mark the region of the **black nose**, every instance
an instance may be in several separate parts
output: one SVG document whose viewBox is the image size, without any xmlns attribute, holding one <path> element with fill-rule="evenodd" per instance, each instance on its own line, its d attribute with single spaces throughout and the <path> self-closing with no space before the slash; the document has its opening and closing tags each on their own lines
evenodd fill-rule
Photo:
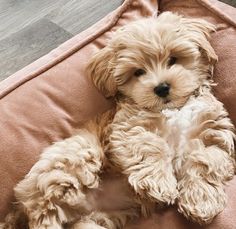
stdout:
<svg viewBox="0 0 236 229">
<path fill-rule="evenodd" d="M 167 83 L 162 83 L 160 84 L 156 87 L 154 89 L 154 93 L 160 97 L 164 97 L 163 98 L 168 96 L 169 95 L 170 85 Z"/>
</svg>

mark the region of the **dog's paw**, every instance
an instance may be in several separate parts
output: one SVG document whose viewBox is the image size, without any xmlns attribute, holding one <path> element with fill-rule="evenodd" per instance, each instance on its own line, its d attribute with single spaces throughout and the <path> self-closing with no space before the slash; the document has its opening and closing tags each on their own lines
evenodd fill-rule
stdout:
<svg viewBox="0 0 236 229">
<path fill-rule="evenodd" d="M 222 185 L 216 186 L 218 185 L 212 185 L 202 180 L 194 181 L 180 182 L 179 187 L 180 187 L 178 203 L 178 208 L 179 212 L 183 214 L 187 218 L 202 225 L 203 224 L 207 224 L 211 222 L 215 216 L 222 212 L 226 205 L 226 195 L 223 189 Z"/>
<path fill-rule="evenodd" d="M 156 185 L 149 187 L 149 189 L 147 193 L 148 196 L 156 202 L 160 203 L 170 204 L 174 204 L 176 199 L 178 196 L 178 191 L 176 187 L 176 182 L 174 178 L 172 182 L 169 180 L 164 179 L 162 180 L 158 180 L 156 184 Z M 145 180 L 144 182 L 146 182 Z"/>
<path fill-rule="evenodd" d="M 77 202 L 78 198 L 82 198 L 83 199 L 84 197 L 80 190 L 80 186 L 81 186 L 76 178 L 72 177 L 68 177 L 71 179 L 65 179 L 65 177 L 58 177 L 54 182 L 46 183 L 39 186 L 39 189 L 43 191 L 44 193 L 44 197 L 49 200 L 53 198 L 54 198 L 60 201 L 61 202 L 65 202 L 72 206 Z"/>
<path fill-rule="evenodd" d="M 75 205 L 79 202 L 78 201 L 85 198 L 85 196 L 80 190 L 79 186 L 69 182 L 65 182 L 63 183 L 57 184 L 53 186 L 54 191 L 53 195 L 59 200 L 68 204 L 71 206 Z"/>
<path fill-rule="evenodd" d="M 49 202 L 53 200 L 57 200 L 56 201 L 61 203 L 65 203 L 70 206 L 74 207 L 78 207 L 79 205 L 79 209 L 84 211 L 86 212 L 91 210 L 91 207 L 87 200 L 86 195 L 83 191 L 83 188 L 79 181 L 74 177 L 58 177 L 56 181 L 51 183 L 44 186 L 44 188 L 40 187 L 41 188 L 39 189 L 44 191 L 44 196 L 45 200 L 49 200 Z"/>
<path fill-rule="evenodd" d="M 177 197 L 178 197 L 177 182 L 173 174 L 160 174 L 150 174 L 152 173 L 144 174 L 141 170 L 131 174 L 129 177 L 129 182 L 134 189 L 137 194 L 141 196 L 141 198 L 147 198 L 155 202 L 162 204 L 174 204 Z"/>
</svg>

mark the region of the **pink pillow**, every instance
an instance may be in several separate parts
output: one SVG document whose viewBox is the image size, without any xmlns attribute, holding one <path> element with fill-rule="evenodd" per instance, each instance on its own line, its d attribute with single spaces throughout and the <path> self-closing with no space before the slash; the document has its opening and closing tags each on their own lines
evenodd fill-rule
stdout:
<svg viewBox="0 0 236 229">
<path fill-rule="evenodd" d="M 43 148 L 54 142 L 68 137 L 86 120 L 100 112 L 104 111 L 112 106 L 112 101 L 107 101 L 93 86 L 84 73 L 84 68 L 91 55 L 106 44 L 107 40 L 112 36 L 112 32 L 122 25 L 134 20 L 155 15 L 158 9 L 157 0 L 125 0 L 123 5 L 90 28 L 60 46 L 45 56 L 0 83 L 0 123 L 1 127 L 0 138 L 0 159 L 1 163 L 0 172 L 1 181 L 0 186 L 1 193 L 0 198 L 0 219 L 2 220 L 10 208 L 13 197 L 13 186 L 26 174 L 37 159 Z M 219 61 L 216 67 L 215 80 L 220 83 L 215 89 L 216 94 L 225 104 L 236 125 L 236 92 L 235 88 L 236 84 L 235 70 L 236 50 L 236 9 L 214 0 L 174 0 L 162 0 L 159 7 L 161 11 L 169 10 L 179 12 L 188 16 L 205 18 L 217 25 L 218 29 L 212 39 L 212 43 L 219 57 Z M 236 179 L 234 179 L 228 188 L 229 202 L 227 208 L 214 221 L 211 225 L 203 227 L 187 222 L 182 216 L 178 214 L 175 208 L 168 208 L 156 213 L 152 218 L 140 221 L 126 228 L 186 229 L 190 228 L 197 229 L 203 228 L 210 229 L 228 229 L 235 228 L 236 222 L 235 216 L 236 212 L 236 195 L 233 191 L 236 187 Z"/>
</svg>

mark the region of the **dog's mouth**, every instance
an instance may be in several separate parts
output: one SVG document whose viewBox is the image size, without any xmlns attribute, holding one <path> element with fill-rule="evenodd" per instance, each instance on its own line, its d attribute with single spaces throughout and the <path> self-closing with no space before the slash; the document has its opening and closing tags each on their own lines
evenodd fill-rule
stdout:
<svg viewBox="0 0 236 229">
<path fill-rule="evenodd" d="M 164 98 L 166 99 L 163 99 L 163 103 L 166 104 L 170 103 L 172 101 L 168 98 Z"/>
</svg>

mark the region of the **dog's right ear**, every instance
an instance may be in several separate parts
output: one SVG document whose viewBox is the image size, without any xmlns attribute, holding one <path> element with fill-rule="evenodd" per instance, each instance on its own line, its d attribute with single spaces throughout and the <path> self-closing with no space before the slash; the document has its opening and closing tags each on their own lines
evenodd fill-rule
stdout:
<svg viewBox="0 0 236 229">
<path fill-rule="evenodd" d="M 91 59 L 88 64 L 87 69 L 88 76 L 91 78 L 95 86 L 101 91 L 103 95 L 107 98 L 115 96 L 115 95 L 117 91 L 117 86 L 115 82 L 115 80 L 113 76 L 114 64 L 114 50 L 113 50 L 108 46 L 97 52 Z"/>
</svg>

